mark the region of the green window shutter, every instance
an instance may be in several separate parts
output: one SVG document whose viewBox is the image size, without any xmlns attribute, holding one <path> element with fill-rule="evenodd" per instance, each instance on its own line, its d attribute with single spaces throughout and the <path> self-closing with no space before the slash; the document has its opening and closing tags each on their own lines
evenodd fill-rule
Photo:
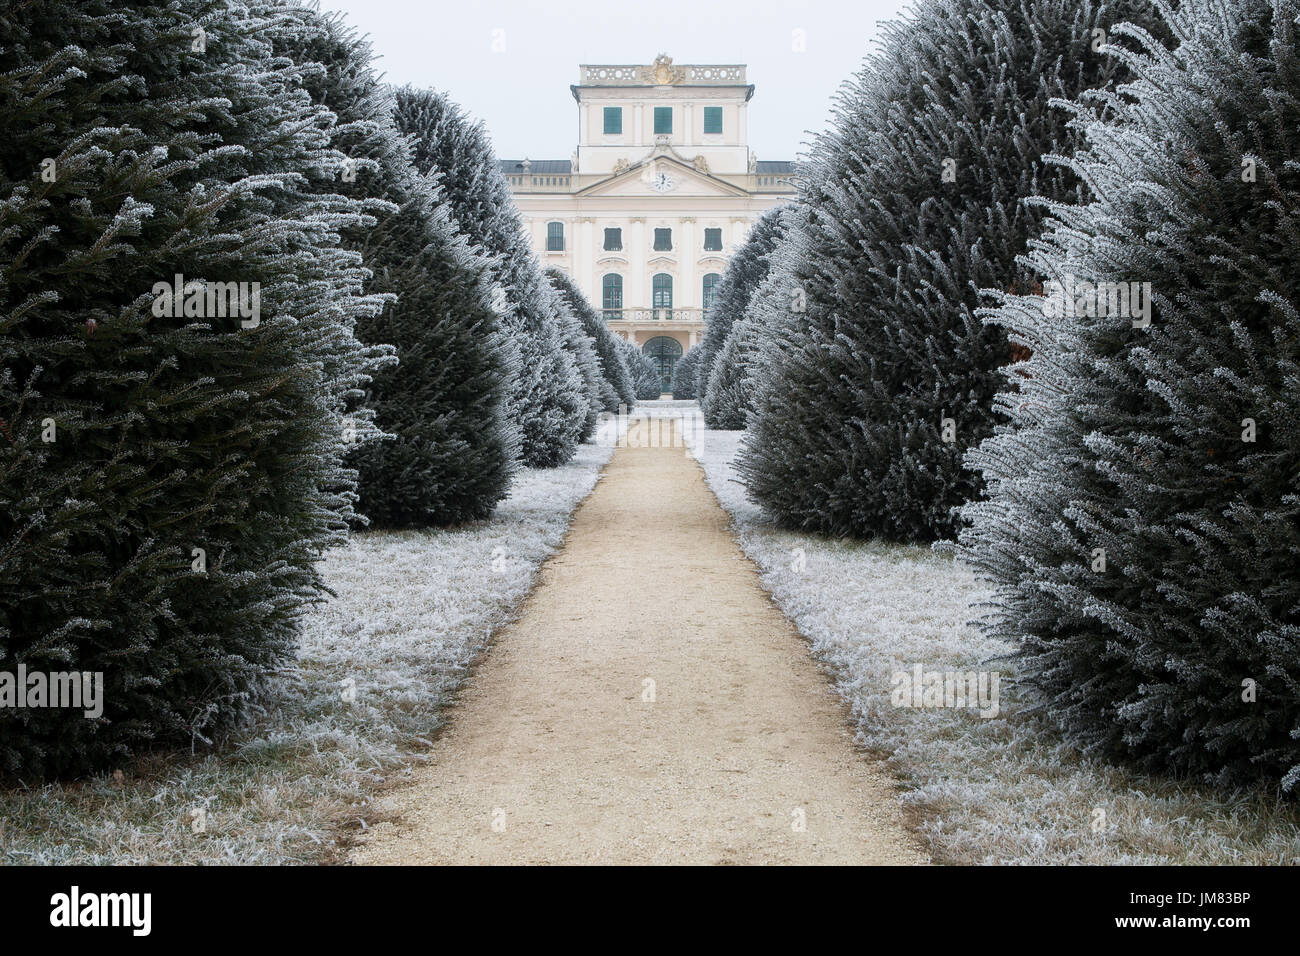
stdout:
<svg viewBox="0 0 1300 956">
<path fill-rule="evenodd" d="M 604 107 L 603 114 L 604 125 L 603 129 L 605 134 L 622 134 L 622 107 Z"/>
<path fill-rule="evenodd" d="M 654 107 L 654 134 L 671 134 L 673 131 L 673 107 Z"/>
<path fill-rule="evenodd" d="M 548 222 L 547 247 L 547 251 L 564 251 L 564 224 L 561 222 Z"/>
<path fill-rule="evenodd" d="M 653 249 L 656 251 L 671 251 L 672 247 L 671 228 L 656 228 L 654 231 L 654 244 Z"/>
<path fill-rule="evenodd" d="M 604 233 L 604 251 L 622 251 L 621 228 L 605 228 Z"/>
<path fill-rule="evenodd" d="M 704 231 L 704 251 L 722 251 L 722 232 L 721 228 L 706 228 Z"/>
<path fill-rule="evenodd" d="M 721 134 L 723 131 L 723 112 L 722 107 L 704 107 L 704 127 L 703 132 L 706 134 Z"/>
</svg>

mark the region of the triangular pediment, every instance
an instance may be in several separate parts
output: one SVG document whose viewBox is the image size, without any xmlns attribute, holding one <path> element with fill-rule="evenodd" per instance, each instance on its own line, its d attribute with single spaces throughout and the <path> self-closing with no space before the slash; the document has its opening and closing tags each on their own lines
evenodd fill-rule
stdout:
<svg viewBox="0 0 1300 956">
<path fill-rule="evenodd" d="M 749 195 L 745 190 L 697 170 L 694 166 L 667 155 L 658 155 L 642 161 L 621 172 L 582 189 L 576 195 L 583 197 L 627 197 L 650 198 L 697 197 L 743 197 Z M 661 176 L 667 176 L 671 186 L 666 189 L 655 189 L 655 183 Z"/>
</svg>

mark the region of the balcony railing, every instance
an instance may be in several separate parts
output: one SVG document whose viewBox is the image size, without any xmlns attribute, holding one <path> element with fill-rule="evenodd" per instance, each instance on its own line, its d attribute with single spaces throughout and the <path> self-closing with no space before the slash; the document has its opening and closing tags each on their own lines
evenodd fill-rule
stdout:
<svg viewBox="0 0 1300 956">
<path fill-rule="evenodd" d="M 605 320 L 613 322 L 692 322 L 699 323 L 703 321 L 703 308 L 669 308 L 643 309 L 602 309 Z"/>
<path fill-rule="evenodd" d="M 734 64 L 708 65 L 689 64 L 675 65 L 668 62 L 661 65 L 580 65 L 580 84 L 585 85 L 617 86 L 622 85 L 653 85 L 664 82 L 675 84 L 716 85 L 746 85 L 746 65 Z"/>
</svg>

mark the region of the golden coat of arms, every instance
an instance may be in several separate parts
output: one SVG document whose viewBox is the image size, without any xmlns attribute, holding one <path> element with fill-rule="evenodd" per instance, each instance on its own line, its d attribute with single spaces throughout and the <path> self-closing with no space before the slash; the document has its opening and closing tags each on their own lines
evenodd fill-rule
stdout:
<svg viewBox="0 0 1300 956">
<path fill-rule="evenodd" d="M 652 66 L 644 69 L 644 74 L 647 79 L 658 85 L 671 85 L 683 82 L 685 78 L 685 72 L 682 68 L 674 67 L 672 57 L 661 53 L 656 57 Z"/>
</svg>

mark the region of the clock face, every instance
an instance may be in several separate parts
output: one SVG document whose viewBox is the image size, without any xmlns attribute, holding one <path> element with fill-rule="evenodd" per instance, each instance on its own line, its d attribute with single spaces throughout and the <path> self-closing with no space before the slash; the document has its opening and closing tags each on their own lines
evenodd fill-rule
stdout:
<svg viewBox="0 0 1300 956">
<path fill-rule="evenodd" d="M 659 172 L 654 178 L 651 185 L 657 192 L 665 192 L 673 188 L 674 182 L 667 172 Z"/>
</svg>

